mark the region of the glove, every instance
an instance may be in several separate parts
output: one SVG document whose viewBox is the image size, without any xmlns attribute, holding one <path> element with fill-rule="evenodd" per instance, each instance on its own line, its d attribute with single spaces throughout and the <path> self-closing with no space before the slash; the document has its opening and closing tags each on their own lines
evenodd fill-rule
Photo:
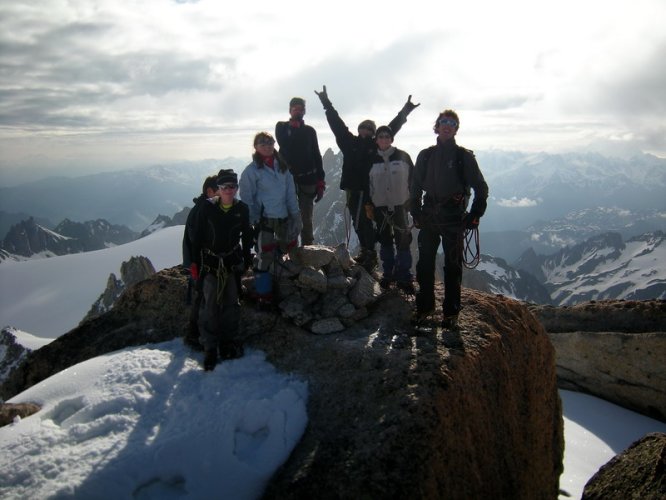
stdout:
<svg viewBox="0 0 666 500">
<path fill-rule="evenodd" d="M 315 93 L 319 98 L 325 110 L 332 108 L 332 104 L 328 97 L 326 89 L 326 88 L 325 84 L 322 91 L 320 92 L 315 91 Z"/>
<path fill-rule="evenodd" d="M 199 279 L 199 272 L 198 267 L 196 263 L 192 263 L 190 266 L 190 274 L 193 280 L 198 281 Z"/>
<path fill-rule="evenodd" d="M 325 181 L 321 180 L 317 182 L 316 188 L 316 192 L 315 203 L 319 202 L 322 198 L 324 194 L 325 188 Z"/>
<path fill-rule="evenodd" d="M 478 228 L 480 220 L 478 216 L 475 213 L 471 212 L 464 215 L 463 224 L 464 229 L 473 230 Z"/>
<path fill-rule="evenodd" d="M 371 220 L 374 220 L 374 207 L 371 203 L 367 203 L 364 205 L 366 217 Z"/>
<path fill-rule="evenodd" d="M 420 106 L 420 103 L 416 104 L 412 103 L 411 100 L 412 95 L 409 95 L 408 98 L 401 111 L 401 113 L 405 116 L 409 115 L 416 107 Z"/>
</svg>

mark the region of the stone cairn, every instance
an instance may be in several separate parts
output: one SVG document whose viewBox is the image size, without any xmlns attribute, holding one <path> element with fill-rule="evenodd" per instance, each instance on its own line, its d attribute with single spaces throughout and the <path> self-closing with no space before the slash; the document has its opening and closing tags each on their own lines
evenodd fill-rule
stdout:
<svg viewBox="0 0 666 500">
<path fill-rule="evenodd" d="M 368 315 L 368 307 L 378 299 L 381 294 L 381 289 L 377 281 L 362 267 L 352 259 L 345 244 L 334 247 L 314 245 L 295 248 L 290 251 L 288 256 L 284 257 L 273 264 L 274 287 L 276 295 L 276 303 L 282 316 L 295 324 L 316 334 L 326 334 L 342 331 Z"/>
</svg>

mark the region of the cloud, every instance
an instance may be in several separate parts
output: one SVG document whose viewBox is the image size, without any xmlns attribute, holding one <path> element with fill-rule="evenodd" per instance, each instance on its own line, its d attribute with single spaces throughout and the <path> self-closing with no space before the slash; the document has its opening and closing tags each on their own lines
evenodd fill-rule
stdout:
<svg viewBox="0 0 666 500">
<path fill-rule="evenodd" d="M 522 198 L 512 197 L 510 199 L 502 198 L 498 200 L 497 204 L 500 206 L 510 208 L 525 208 L 537 206 L 539 203 L 539 201 L 530 199 L 525 197 Z"/>
</svg>

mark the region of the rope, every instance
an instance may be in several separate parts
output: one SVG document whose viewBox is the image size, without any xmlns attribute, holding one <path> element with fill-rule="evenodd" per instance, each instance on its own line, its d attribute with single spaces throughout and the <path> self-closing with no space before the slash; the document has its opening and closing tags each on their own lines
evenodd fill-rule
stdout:
<svg viewBox="0 0 666 500">
<path fill-rule="evenodd" d="M 477 267 L 480 261 L 480 240 L 478 227 L 473 229 L 465 229 L 463 239 L 464 239 L 463 256 L 463 265 L 468 269 L 473 269 Z M 474 248 L 472 247 L 472 243 L 474 244 Z"/>
</svg>

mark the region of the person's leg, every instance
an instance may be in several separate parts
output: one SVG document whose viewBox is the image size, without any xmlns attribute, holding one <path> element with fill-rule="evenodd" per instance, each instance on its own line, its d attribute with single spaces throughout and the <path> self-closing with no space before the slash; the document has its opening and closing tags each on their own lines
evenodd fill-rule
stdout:
<svg viewBox="0 0 666 500">
<path fill-rule="evenodd" d="M 388 288 L 394 279 L 395 255 L 395 251 L 390 217 L 385 207 L 376 207 L 374 210 L 375 223 L 377 224 L 377 239 L 380 244 L 380 258 L 382 262 L 383 275 L 380 284 L 383 288 Z"/>
<path fill-rule="evenodd" d="M 198 320 L 200 336 L 199 339 L 205 351 L 204 366 L 205 371 L 212 370 L 217 362 L 219 337 L 220 331 L 217 300 L 217 277 L 213 274 L 205 274 L 203 279 L 202 298 L 200 307 Z"/>
<path fill-rule="evenodd" d="M 301 246 L 308 245 L 312 245 L 314 241 L 313 230 L 313 223 L 314 201 L 316 193 L 316 185 L 301 185 L 297 184 L 296 187 L 300 213 L 301 214 L 302 228 L 300 236 L 301 238 Z"/>
<path fill-rule="evenodd" d="M 376 236 L 373 222 L 367 217 L 364 206 L 363 193 L 360 191 L 347 191 L 347 202 L 351 215 L 354 229 L 359 241 L 360 249 L 360 254 L 357 260 L 363 267 L 370 271 L 377 265 L 377 257 L 375 248 Z"/>
<path fill-rule="evenodd" d="M 420 231 L 418 237 L 418 259 L 416 267 L 416 276 L 419 288 L 416 299 L 417 314 L 426 314 L 432 312 L 435 306 L 434 284 L 435 280 L 435 265 L 437 252 L 440 242 L 440 236 L 438 232 L 424 226 Z"/>
<path fill-rule="evenodd" d="M 221 335 L 219 341 L 219 353 L 221 359 L 230 359 L 242 356 L 243 350 L 239 335 L 240 315 L 240 305 L 237 284 L 234 274 L 230 272 L 224 288 L 220 313 Z"/>
<path fill-rule="evenodd" d="M 445 318 L 457 316 L 461 307 L 462 260 L 462 245 L 460 227 L 454 227 L 443 232 L 444 258 L 444 292 L 443 313 Z"/>
<path fill-rule="evenodd" d="M 397 251 L 395 274 L 395 278 L 399 287 L 408 292 L 414 293 L 411 268 L 412 266 L 412 256 L 410 247 L 412 240 L 411 231 L 408 226 L 407 210 L 403 207 L 396 207 L 393 219 L 393 229 L 395 244 Z"/>
</svg>

